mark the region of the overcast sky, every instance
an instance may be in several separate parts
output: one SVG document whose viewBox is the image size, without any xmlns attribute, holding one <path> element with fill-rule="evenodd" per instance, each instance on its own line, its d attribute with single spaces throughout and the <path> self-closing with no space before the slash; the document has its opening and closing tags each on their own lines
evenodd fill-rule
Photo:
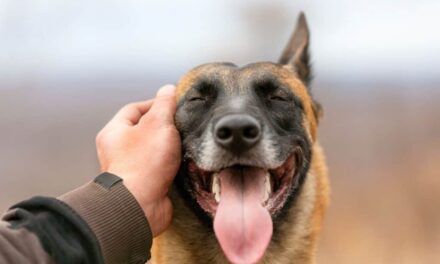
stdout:
<svg viewBox="0 0 440 264">
<path fill-rule="evenodd" d="M 434 78 L 440 76 L 440 1 L 381 0 L 272 1 L 263 0 L 243 1 L 232 0 L 224 1 L 189 0 L 184 1 L 84 0 L 67 1 L 39 0 L 0 0 L 0 80 L 12 80 L 32 76 L 45 78 L 85 74 L 89 75 L 116 72 L 123 74 L 146 71 L 162 74 L 181 74 L 198 64 L 213 61 L 230 61 L 240 64 L 262 60 L 276 60 L 292 30 L 299 10 L 305 11 L 312 33 L 313 64 L 320 75 L 350 78 L 390 75 L 399 78 Z"/>
</svg>

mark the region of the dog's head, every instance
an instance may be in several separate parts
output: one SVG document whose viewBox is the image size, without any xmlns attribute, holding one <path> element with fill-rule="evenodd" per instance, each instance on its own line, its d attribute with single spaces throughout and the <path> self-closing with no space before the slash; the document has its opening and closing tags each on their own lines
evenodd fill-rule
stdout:
<svg viewBox="0 0 440 264">
<path fill-rule="evenodd" d="M 213 226 L 220 245 L 229 260 L 235 263 L 253 263 L 262 257 L 272 235 L 272 221 L 282 219 L 284 213 L 292 204 L 306 176 L 311 158 L 311 147 L 316 136 L 316 129 L 320 108 L 312 99 L 307 87 L 311 78 L 308 49 L 309 35 L 305 17 L 301 13 L 296 29 L 282 55 L 278 63 L 262 62 L 239 67 L 230 63 L 214 63 L 202 65 L 192 70 L 182 78 L 178 85 L 177 95 L 179 100 L 176 121 L 183 143 L 184 161 L 176 183 L 180 193 L 191 206 L 200 219 Z"/>
</svg>

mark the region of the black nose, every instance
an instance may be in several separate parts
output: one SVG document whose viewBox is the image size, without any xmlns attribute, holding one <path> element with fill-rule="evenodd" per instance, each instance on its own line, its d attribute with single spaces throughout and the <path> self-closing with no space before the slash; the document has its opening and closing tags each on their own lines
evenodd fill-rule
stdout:
<svg viewBox="0 0 440 264">
<path fill-rule="evenodd" d="M 239 154 L 248 150 L 256 144 L 260 140 L 261 136 L 261 128 L 259 122 L 254 118 L 248 115 L 242 114 L 233 114 L 225 116 L 218 120 L 214 127 L 214 135 L 216 143 L 222 147 L 236 154 Z"/>
</svg>

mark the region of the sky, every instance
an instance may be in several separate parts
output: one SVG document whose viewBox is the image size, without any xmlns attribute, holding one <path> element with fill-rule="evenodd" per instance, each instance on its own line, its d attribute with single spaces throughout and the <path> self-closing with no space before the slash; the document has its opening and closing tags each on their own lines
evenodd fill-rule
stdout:
<svg viewBox="0 0 440 264">
<path fill-rule="evenodd" d="M 257 0 L 251 1 L 237 0 L 215 1 L 191 0 L 186 1 L 84 0 L 67 1 L 33 0 L 0 0 L 0 79 L 3 83 L 28 78 L 67 78 L 72 76 L 125 75 L 141 75 L 144 71 L 161 75 L 180 75 L 198 64 L 215 61 L 230 61 L 241 65 L 257 61 L 276 61 L 292 30 L 299 12 L 305 11 L 312 34 L 311 45 L 313 63 L 316 72 L 327 78 L 386 78 L 415 79 L 438 78 L 440 71 L 440 1 L 379 0 L 337 1 L 333 0 L 321 1 L 273 1 Z"/>
</svg>

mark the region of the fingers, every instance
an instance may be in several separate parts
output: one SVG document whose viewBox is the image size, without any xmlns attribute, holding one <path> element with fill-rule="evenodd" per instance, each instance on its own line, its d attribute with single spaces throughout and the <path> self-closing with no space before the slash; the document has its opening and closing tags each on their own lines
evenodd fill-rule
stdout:
<svg viewBox="0 0 440 264">
<path fill-rule="evenodd" d="M 124 125 L 132 126 L 136 125 L 144 114 L 148 112 L 153 104 L 154 99 L 150 99 L 150 100 L 138 102 L 131 103 L 125 106 L 118 111 L 118 112 L 109 123 L 109 125 L 123 124 Z"/>
<path fill-rule="evenodd" d="M 148 112 L 150 116 L 154 116 L 157 121 L 161 124 L 174 124 L 174 116 L 176 109 L 175 86 L 171 85 L 164 85 L 157 93 L 156 98 L 146 101 L 131 103 L 123 107 L 112 119 L 107 125 L 113 127 L 118 125 L 133 126 L 137 125 L 138 123 L 142 122 L 142 117 Z"/>
<path fill-rule="evenodd" d="M 156 117 L 159 122 L 163 124 L 174 124 L 174 117 L 176 110 L 175 85 L 166 85 L 161 87 L 157 93 L 156 97 L 153 104 L 150 109 L 148 115 Z M 142 122 L 143 120 L 139 121 Z"/>
</svg>

